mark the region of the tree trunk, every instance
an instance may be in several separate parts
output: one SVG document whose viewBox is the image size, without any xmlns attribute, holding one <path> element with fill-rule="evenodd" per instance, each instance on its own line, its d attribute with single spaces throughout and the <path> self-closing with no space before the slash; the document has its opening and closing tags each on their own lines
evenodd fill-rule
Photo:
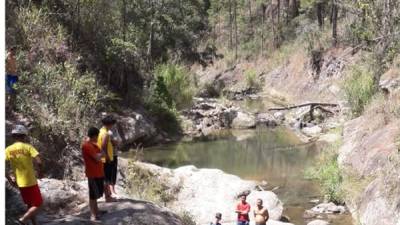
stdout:
<svg viewBox="0 0 400 225">
<path fill-rule="evenodd" d="M 264 3 L 260 6 L 262 6 L 262 18 L 261 35 L 261 54 L 264 55 L 264 37 L 265 21 L 265 15 L 267 6 Z"/>
<path fill-rule="evenodd" d="M 285 19 L 286 25 L 288 25 L 291 18 L 290 17 L 290 0 L 286 0 L 284 1 L 285 13 Z"/>
<path fill-rule="evenodd" d="M 232 6 L 232 0 L 229 0 L 229 30 L 230 34 L 229 41 L 229 49 L 232 49 L 233 45 L 233 23 Z"/>
<path fill-rule="evenodd" d="M 316 5 L 317 17 L 319 27 L 322 31 L 324 23 L 323 10 L 323 4 L 320 0 Z"/>
<path fill-rule="evenodd" d="M 336 0 L 332 0 L 332 33 L 333 43 L 333 47 L 336 47 L 337 45 L 337 24 L 338 8 Z"/>
<path fill-rule="evenodd" d="M 290 14 L 290 19 L 292 19 L 298 16 L 299 14 L 299 4 L 297 0 L 289 0 Z"/>
<path fill-rule="evenodd" d="M 248 4 L 249 16 L 249 22 L 250 30 L 250 34 L 253 35 L 254 31 L 253 29 L 252 18 L 251 1 L 253 0 L 248 0 Z"/>
<path fill-rule="evenodd" d="M 126 56 L 122 56 L 124 57 L 124 59 L 122 63 L 122 71 L 120 79 L 120 83 L 119 86 L 123 93 L 125 93 L 127 89 L 126 74 Z M 122 0 L 122 8 L 123 6 L 122 12 L 123 16 L 122 20 L 123 38 L 122 36 L 124 43 L 126 40 L 126 32 L 127 28 L 126 17 L 126 0 Z"/>
<path fill-rule="evenodd" d="M 238 36 L 237 21 L 237 0 L 234 0 L 234 12 L 235 28 L 235 60 L 237 60 L 237 56 L 238 44 Z"/>
</svg>

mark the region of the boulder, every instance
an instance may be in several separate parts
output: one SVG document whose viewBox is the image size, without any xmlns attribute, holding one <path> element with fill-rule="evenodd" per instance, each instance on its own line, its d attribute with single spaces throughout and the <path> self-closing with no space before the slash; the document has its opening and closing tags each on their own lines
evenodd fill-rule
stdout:
<svg viewBox="0 0 400 225">
<path fill-rule="evenodd" d="M 74 211 L 80 205 L 87 201 L 87 185 L 86 181 L 76 182 L 65 180 L 60 180 L 44 178 L 37 181 L 40 188 L 44 202 L 44 206 L 45 210 L 54 212 L 54 210 L 61 214 L 68 212 Z"/>
<path fill-rule="evenodd" d="M 329 225 L 329 222 L 322 220 L 314 220 L 310 222 L 306 225 Z"/>
<path fill-rule="evenodd" d="M 281 122 L 283 121 L 284 117 L 283 115 L 283 119 L 281 118 L 275 117 L 275 115 L 276 114 L 272 115 L 268 113 L 259 113 L 255 115 L 257 116 L 256 117 L 257 125 L 261 124 L 270 127 L 274 127 L 278 125 L 278 121 Z"/>
<path fill-rule="evenodd" d="M 307 135 L 312 137 L 315 136 L 316 136 L 322 133 L 322 128 L 320 126 L 316 125 L 311 127 L 306 127 L 302 128 L 302 132 Z"/>
<path fill-rule="evenodd" d="M 126 225 L 130 224 L 141 225 L 182 225 L 184 224 L 178 216 L 166 208 L 160 207 L 149 202 L 129 199 L 119 199 L 118 202 L 110 203 L 100 202 L 98 206 L 100 210 L 104 210 L 108 212 L 100 217 L 101 224 L 106 225 Z M 88 208 L 82 212 L 76 214 L 64 216 L 63 218 L 50 219 L 49 217 L 43 216 L 39 217 L 39 223 L 46 225 L 55 225 L 59 224 L 70 225 L 79 225 L 84 224 L 91 225 L 94 223 L 89 220 L 90 214 L 89 216 Z"/>
<path fill-rule="evenodd" d="M 254 116 L 244 112 L 240 112 L 240 110 L 237 114 L 237 115 L 233 120 L 231 126 L 232 128 L 237 129 L 245 129 L 254 128 L 256 125 L 256 120 Z"/>
<path fill-rule="evenodd" d="M 269 191 L 259 191 L 255 190 L 257 184 L 255 182 L 243 180 L 236 176 L 224 173 L 223 171 L 216 169 L 199 169 L 193 166 L 185 166 L 173 170 L 159 167 L 151 164 L 143 163 L 135 163 L 142 168 L 150 170 L 157 177 L 167 180 L 170 186 L 179 190 L 174 201 L 170 203 L 169 207 L 175 211 L 188 210 L 194 217 L 195 221 L 199 224 L 204 224 L 209 223 L 212 216 L 217 212 L 221 212 L 223 216 L 223 221 L 235 221 L 237 216 L 234 211 L 234 209 L 239 200 L 238 197 L 241 193 L 249 193 L 248 197 L 248 201 L 253 208 L 256 203 L 256 199 L 260 198 L 264 200 L 264 204 L 270 212 L 271 219 L 279 220 L 282 214 L 283 207 L 282 203 L 274 193 Z"/>
<path fill-rule="evenodd" d="M 312 208 L 311 211 L 313 211 L 317 213 L 329 213 L 327 214 L 339 213 L 341 214 L 346 212 L 346 208 L 343 206 L 338 206 L 331 202 L 327 203 L 322 203 Z"/>
<path fill-rule="evenodd" d="M 130 110 L 124 110 L 121 114 L 115 115 L 117 121 L 117 125 L 118 131 L 121 136 L 124 145 L 127 146 L 134 144 L 138 142 L 151 142 L 151 139 L 156 137 L 157 131 L 153 122 L 148 119 L 141 114 Z"/>
</svg>

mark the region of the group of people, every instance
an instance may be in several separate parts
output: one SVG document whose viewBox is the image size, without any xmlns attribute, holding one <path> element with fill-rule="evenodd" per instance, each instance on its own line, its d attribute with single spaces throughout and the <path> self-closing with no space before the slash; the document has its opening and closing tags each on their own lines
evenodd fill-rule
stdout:
<svg viewBox="0 0 400 225">
<path fill-rule="evenodd" d="M 118 157 L 116 148 L 121 142 L 121 138 L 114 126 L 117 122 L 112 116 L 108 115 L 102 119 L 103 128 L 90 127 L 81 147 L 85 170 L 88 181 L 89 207 L 90 209 L 90 220 L 95 222 L 99 221 L 99 217 L 106 212 L 98 209 L 97 200 L 104 195 L 106 203 L 116 201 L 118 197 L 116 193 L 115 186 L 117 177 Z M 37 177 L 42 177 L 42 163 L 37 150 L 27 142 L 28 131 L 24 125 L 16 125 L 11 134 L 15 142 L 6 148 L 5 152 L 6 156 L 7 166 L 11 166 L 12 172 L 8 168 L 6 172 L 6 177 L 11 185 L 18 187 L 22 198 L 28 209 L 24 215 L 17 220 L 18 224 L 25 225 L 30 219 L 33 225 L 37 225 L 35 217 L 43 202 L 39 187 L 37 183 Z M 241 200 L 236 207 L 235 213 L 237 213 L 237 225 L 248 225 L 250 221 L 249 215 L 251 209 L 250 205 L 246 200 L 246 195 L 240 195 Z M 268 210 L 263 205 L 262 199 L 257 199 L 257 203 L 256 207 L 253 211 L 256 225 L 265 225 L 269 218 Z M 211 225 L 219 225 L 222 218 L 221 213 L 216 213 L 215 220 Z M 35 173 L 35 165 L 37 175 Z"/>
<path fill-rule="evenodd" d="M 103 128 L 99 129 L 94 127 L 90 127 L 81 147 L 85 167 L 85 171 L 88 181 L 88 186 L 90 217 L 90 221 L 98 221 L 100 216 L 106 212 L 98 209 L 97 200 L 104 195 L 106 202 L 112 202 L 117 201 L 118 197 L 115 188 L 117 176 L 118 158 L 116 147 L 121 143 L 121 138 L 114 127 L 116 121 L 112 116 L 108 115 L 102 119 Z M 11 134 L 15 142 L 6 148 L 5 153 L 6 164 L 7 168 L 6 173 L 6 177 L 10 184 L 19 189 L 22 199 L 28 208 L 25 214 L 15 221 L 22 225 L 27 224 L 29 220 L 35 225 L 37 224 L 35 216 L 44 202 L 36 179 L 42 177 L 42 164 L 38 151 L 27 141 L 28 131 L 26 127 L 22 125 L 16 125 L 11 132 Z"/>
<path fill-rule="evenodd" d="M 85 167 L 85 173 L 88 179 L 89 198 L 90 218 L 91 221 L 98 221 L 100 215 L 106 212 L 98 210 L 97 201 L 104 194 L 106 202 L 112 202 L 116 201 L 118 197 L 116 193 L 115 186 L 117 177 L 118 157 L 116 147 L 121 143 L 121 139 L 117 131 L 114 127 L 116 120 L 112 116 L 108 115 L 102 119 L 103 128 L 99 129 L 94 127 L 89 128 L 87 137 L 82 145 L 82 151 Z"/>
<path fill-rule="evenodd" d="M 247 195 L 243 194 L 240 196 L 241 200 L 237 205 L 235 211 L 236 214 L 237 212 L 237 225 L 249 225 L 250 221 L 250 219 L 249 215 L 251 210 L 251 206 L 250 205 L 246 200 Z M 256 206 L 257 207 L 253 210 L 253 214 L 255 219 L 255 224 L 258 225 L 265 225 L 269 218 L 269 214 L 267 208 L 264 207 L 262 199 L 257 199 Z M 215 222 L 211 222 L 210 225 L 221 225 L 222 214 L 218 212 L 215 216 Z"/>
</svg>

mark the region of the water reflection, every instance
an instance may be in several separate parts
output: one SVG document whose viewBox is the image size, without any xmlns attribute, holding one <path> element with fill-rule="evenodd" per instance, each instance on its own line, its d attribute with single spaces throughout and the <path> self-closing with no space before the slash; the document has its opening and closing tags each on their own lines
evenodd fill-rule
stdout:
<svg viewBox="0 0 400 225">
<path fill-rule="evenodd" d="M 280 128 L 275 129 L 259 128 L 254 130 L 226 131 L 208 139 L 197 142 L 185 142 L 174 144 L 161 146 L 145 149 L 143 157 L 143 161 L 153 163 L 163 167 L 174 168 L 186 165 L 194 165 L 199 168 L 217 168 L 229 173 L 237 175 L 244 179 L 248 179 L 261 181 L 264 180 L 268 182 L 269 188 L 280 187 L 275 192 L 284 203 L 285 207 L 285 214 L 291 218 L 291 222 L 298 225 L 308 223 L 302 217 L 302 213 L 313 206 L 308 201 L 315 198 L 321 199 L 320 191 L 317 184 L 309 180 L 305 180 L 303 175 L 304 169 L 311 165 L 314 161 L 318 153 L 318 147 L 312 144 L 302 144 L 293 133 L 286 129 Z M 334 221 L 334 225 L 345 225 L 351 224 L 351 217 L 345 214 L 342 219 Z M 128 153 L 124 156 L 129 157 L 132 153 Z"/>
<path fill-rule="evenodd" d="M 217 140 L 197 142 L 181 143 L 146 149 L 144 152 L 144 161 L 156 164 L 163 167 L 174 168 L 185 165 L 194 165 L 200 168 L 217 168 L 229 173 L 237 175 L 245 179 L 258 180 L 260 181 L 265 180 L 269 183 L 271 188 L 277 186 L 281 187 L 277 191 L 282 200 L 296 204 L 306 201 L 315 196 L 318 192 L 316 185 L 309 181 L 303 179 L 303 170 L 312 163 L 317 153 L 314 145 L 303 145 L 293 133 L 281 128 L 277 129 L 270 129 L 260 128 L 255 130 L 237 131 L 232 131 L 222 134 Z"/>
</svg>

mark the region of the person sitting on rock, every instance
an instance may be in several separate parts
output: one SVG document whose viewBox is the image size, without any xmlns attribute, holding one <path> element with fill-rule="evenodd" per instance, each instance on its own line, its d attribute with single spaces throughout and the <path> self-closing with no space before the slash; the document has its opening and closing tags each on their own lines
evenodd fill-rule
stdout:
<svg viewBox="0 0 400 225">
<path fill-rule="evenodd" d="M 256 205 L 256 209 L 254 210 L 255 224 L 258 225 L 265 225 L 269 218 L 269 214 L 267 209 L 264 206 L 263 208 L 263 203 L 262 199 L 257 199 Z"/>
<path fill-rule="evenodd" d="M 43 202 L 42 196 L 38 185 L 34 167 L 34 163 L 36 164 L 38 177 L 41 178 L 41 160 L 38 151 L 31 145 L 26 142 L 28 131 L 24 125 L 16 125 L 14 129 L 11 132 L 13 139 L 15 139 L 15 143 L 6 148 L 5 153 L 5 159 L 11 166 L 15 177 L 7 171 L 6 173 L 6 177 L 10 184 L 19 188 L 22 198 L 28 209 L 26 213 L 16 221 L 22 225 L 26 224 L 28 220 L 31 220 L 33 225 L 37 225 L 35 217 Z M 9 166 L 7 162 L 7 169 Z"/>
<path fill-rule="evenodd" d="M 237 225 L 249 225 L 250 220 L 249 217 L 250 207 L 249 203 L 246 202 L 246 196 L 247 195 L 243 194 L 241 196 L 241 201 L 237 204 L 235 213 L 236 212 L 238 214 Z"/>
<path fill-rule="evenodd" d="M 112 129 L 116 122 L 116 120 L 110 115 L 106 115 L 102 120 L 103 127 L 100 130 L 97 143 L 101 150 L 105 153 L 105 157 L 102 158 L 104 166 L 105 198 L 106 202 L 112 202 L 116 200 L 116 199 L 112 197 L 112 190 L 116 189 L 111 186 L 115 185 L 116 179 L 116 165 L 114 159 L 114 147 L 115 143 L 113 140 L 113 134 Z"/>
<path fill-rule="evenodd" d="M 102 158 L 105 154 L 105 152 L 100 150 L 97 144 L 98 134 L 99 136 L 99 131 L 96 127 L 91 127 L 88 131 L 88 139 L 86 139 L 82 146 L 82 153 L 84 161 L 85 167 L 85 173 L 88 179 L 89 196 L 90 220 L 93 221 L 98 221 L 99 212 L 97 204 L 97 200 L 103 196 L 104 190 L 104 172 Z"/>
<path fill-rule="evenodd" d="M 217 214 L 216 212 L 215 218 L 215 222 L 214 223 L 212 222 L 211 221 L 210 225 L 221 225 L 220 220 L 221 222 L 222 214 L 218 212 Z"/>
</svg>

